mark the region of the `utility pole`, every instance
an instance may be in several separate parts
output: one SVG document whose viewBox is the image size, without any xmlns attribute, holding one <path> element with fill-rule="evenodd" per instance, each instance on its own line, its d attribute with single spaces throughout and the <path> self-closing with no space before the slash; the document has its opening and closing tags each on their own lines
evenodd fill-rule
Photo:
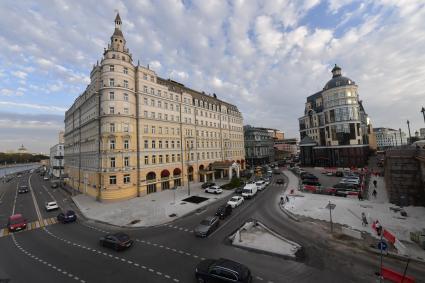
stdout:
<svg viewBox="0 0 425 283">
<path fill-rule="evenodd" d="M 408 119 L 407 121 L 409 136 L 409 144 L 411 144 L 411 136 L 410 127 L 410 123 Z"/>
<path fill-rule="evenodd" d="M 399 128 L 400 140 L 400 145 L 404 144 L 402 142 L 402 135 L 401 128 Z"/>
</svg>

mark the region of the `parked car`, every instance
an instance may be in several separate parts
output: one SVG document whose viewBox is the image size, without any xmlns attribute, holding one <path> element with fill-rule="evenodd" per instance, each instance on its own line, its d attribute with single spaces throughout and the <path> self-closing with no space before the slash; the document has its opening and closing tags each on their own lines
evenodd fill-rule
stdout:
<svg viewBox="0 0 425 283">
<path fill-rule="evenodd" d="M 58 183 L 55 182 L 51 184 L 51 188 L 58 188 Z"/>
<path fill-rule="evenodd" d="M 302 181 L 302 184 L 306 185 L 317 186 L 321 186 L 321 184 L 316 180 L 314 180 L 306 179 Z"/>
<path fill-rule="evenodd" d="M 8 218 L 7 229 L 8 227 L 9 232 L 13 232 L 21 230 L 26 229 L 27 224 L 27 220 L 24 218 L 22 214 L 14 214 Z"/>
<path fill-rule="evenodd" d="M 211 259 L 206 259 L 200 262 L 196 267 L 195 271 L 195 275 L 197 282 L 201 283 L 208 282 L 229 282 L 248 283 L 252 283 L 252 276 L 250 270 L 244 265 L 234 261 L 222 258 L 217 260 Z"/>
<path fill-rule="evenodd" d="M 333 184 L 333 188 L 335 188 L 341 190 L 349 190 L 358 189 L 358 185 L 346 183 L 339 183 L 334 185 Z"/>
<path fill-rule="evenodd" d="M 59 209 L 59 207 L 56 201 L 51 201 L 53 202 L 47 202 L 45 203 L 45 207 L 46 211 L 50 211 Z"/>
<path fill-rule="evenodd" d="M 359 185 L 360 181 L 359 179 L 348 179 L 344 178 L 339 182 L 345 184 L 350 184 Z"/>
<path fill-rule="evenodd" d="M 48 176 L 44 176 L 43 179 L 44 181 L 48 181 L 49 179 L 49 177 Z"/>
<path fill-rule="evenodd" d="M 345 174 L 341 171 L 336 171 L 335 174 L 336 177 L 343 177 L 343 174 Z"/>
<path fill-rule="evenodd" d="M 212 186 L 207 188 L 206 187 L 205 192 L 208 193 L 217 194 L 221 194 L 223 191 L 220 187 L 216 186 Z"/>
<path fill-rule="evenodd" d="M 207 182 L 205 183 L 204 183 L 201 185 L 202 189 L 205 189 L 212 186 L 215 186 L 216 184 L 212 182 Z"/>
<path fill-rule="evenodd" d="M 255 196 L 257 192 L 257 188 L 256 184 L 247 184 L 244 188 L 242 192 L 242 197 L 247 198 L 251 198 Z"/>
<path fill-rule="evenodd" d="M 66 223 L 75 222 L 77 218 L 77 216 L 74 211 L 70 210 L 67 210 L 69 211 L 59 213 L 57 217 L 57 220 L 62 223 Z"/>
<path fill-rule="evenodd" d="M 232 211 L 232 207 L 230 205 L 226 204 L 221 206 L 220 206 L 215 214 L 217 216 L 221 219 L 225 219 L 227 216 L 231 215 Z"/>
<path fill-rule="evenodd" d="M 219 223 L 219 217 L 215 216 L 208 216 L 208 217 L 201 221 L 199 225 L 194 229 L 195 233 L 196 236 L 201 237 L 206 237 L 218 227 Z"/>
<path fill-rule="evenodd" d="M 276 183 L 279 184 L 284 184 L 284 179 L 277 179 Z"/>
<path fill-rule="evenodd" d="M 264 181 L 257 181 L 259 182 L 255 182 L 257 183 L 255 184 L 257 188 L 257 190 L 261 191 L 262 190 L 266 187 L 266 182 Z"/>
<path fill-rule="evenodd" d="M 124 233 L 120 232 L 117 233 L 113 234 L 109 234 L 100 238 L 99 241 L 100 245 L 106 247 L 111 248 L 117 251 L 126 249 L 132 246 L 134 241 L 130 239 L 130 236 Z"/>
<path fill-rule="evenodd" d="M 27 193 L 29 192 L 28 186 L 24 185 L 22 186 L 20 186 L 18 190 L 18 194 Z"/>
<path fill-rule="evenodd" d="M 242 204 L 244 200 L 245 199 L 241 196 L 234 196 L 226 203 L 229 205 L 233 208 L 234 208 Z"/>
</svg>

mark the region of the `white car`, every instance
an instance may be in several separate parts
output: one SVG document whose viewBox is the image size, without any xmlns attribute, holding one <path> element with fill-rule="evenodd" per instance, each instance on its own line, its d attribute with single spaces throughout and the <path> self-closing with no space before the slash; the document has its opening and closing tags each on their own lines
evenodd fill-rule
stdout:
<svg viewBox="0 0 425 283">
<path fill-rule="evenodd" d="M 59 209 L 59 207 L 56 202 L 57 201 L 54 201 L 50 202 L 46 202 L 45 207 L 46 210 L 49 211 L 55 210 Z"/>
<path fill-rule="evenodd" d="M 260 191 L 264 189 L 266 186 L 266 182 L 264 181 L 260 181 L 256 182 L 257 189 Z"/>
<path fill-rule="evenodd" d="M 46 181 L 47 180 L 49 180 L 49 177 L 46 176 L 42 179 Z"/>
<path fill-rule="evenodd" d="M 244 200 L 245 199 L 241 196 L 234 196 L 226 203 L 229 205 L 233 208 L 234 208 L 242 204 Z"/>
<path fill-rule="evenodd" d="M 217 194 L 221 194 L 223 191 L 220 187 L 216 186 L 212 186 L 207 188 L 206 187 L 205 192 L 208 193 Z"/>
</svg>

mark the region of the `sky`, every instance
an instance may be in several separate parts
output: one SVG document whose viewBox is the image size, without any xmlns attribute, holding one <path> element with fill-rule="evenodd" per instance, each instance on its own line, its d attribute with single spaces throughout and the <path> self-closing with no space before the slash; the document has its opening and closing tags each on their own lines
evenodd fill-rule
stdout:
<svg viewBox="0 0 425 283">
<path fill-rule="evenodd" d="M 160 76 L 178 81 L 193 89 L 217 94 L 218 98 L 235 104 L 243 114 L 245 124 L 276 128 L 284 131 L 286 137 L 299 137 L 298 120 L 303 114 L 306 97 L 322 89 L 331 76 L 330 71 L 335 63 L 342 67 L 343 75 L 353 79 L 359 87 L 359 95 L 374 127 L 390 127 L 406 131 L 409 119 L 412 133 L 425 125 L 420 109 L 425 105 L 425 2 L 420 0 L 384 0 L 362 1 L 338 0 L 259 0 L 209 1 L 199 0 L 145 0 L 123 1 L 67 0 L 3 1 L 0 11 L 0 151 L 15 150 L 23 143 L 31 152 L 48 152 L 50 147 L 58 142 L 58 132 L 64 128 L 64 113 L 90 82 L 89 75 L 93 65 L 99 60 L 113 33 L 115 14 L 118 9 L 123 22 L 123 32 L 135 64 L 139 59 L 141 65 L 148 65 Z"/>
</svg>

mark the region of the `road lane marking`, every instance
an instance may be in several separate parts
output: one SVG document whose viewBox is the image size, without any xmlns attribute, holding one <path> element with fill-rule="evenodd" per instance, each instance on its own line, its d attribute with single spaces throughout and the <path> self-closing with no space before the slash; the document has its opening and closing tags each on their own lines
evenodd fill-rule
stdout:
<svg viewBox="0 0 425 283">
<path fill-rule="evenodd" d="M 13 204 L 12 215 L 16 214 L 15 213 L 16 203 L 18 193 L 19 181 L 20 180 L 18 180 L 16 188 L 14 201 Z"/>
<path fill-rule="evenodd" d="M 44 223 L 39 208 L 34 192 L 32 188 L 31 181 L 32 174 L 31 174 L 28 180 L 28 183 L 33 200 L 36 212 L 41 225 L 42 226 L 43 226 L 42 224 Z"/>
<path fill-rule="evenodd" d="M 42 229 L 49 235 L 56 239 L 75 247 L 75 243 L 60 237 L 54 234 L 45 227 Z M 106 256 L 105 253 L 99 250 L 94 249 L 86 247 L 82 245 L 77 244 L 77 246 L 86 250 L 92 252 L 101 256 Z M 115 259 L 120 262 L 128 264 L 131 266 L 136 266 L 135 263 L 127 259 L 122 257 L 114 256 Z M 143 269 L 147 269 L 151 272 L 158 275 L 159 276 L 165 276 L 164 274 L 152 268 L 147 267 L 143 265 L 139 266 Z M 173 281 L 178 282 L 180 281 L 176 278 L 173 278 Z M 108 254 L 110 255 L 108 256 L 112 258 L 112 254 Z M 168 279 L 172 279 L 167 277 L 166 277 Z"/>
<path fill-rule="evenodd" d="M 16 247 L 20 250 L 26 255 L 31 258 L 49 267 L 53 270 L 63 274 L 65 275 L 68 274 L 68 277 L 73 278 L 73 279 L 82 283 L 85 283 L 85 281 L 80 279 L 80 278 L 64 270 L 60 269 L 44 260 L 34 255 L 22 248 L 15 238 L 15 235 L 12 234 L 12 239 Z"/>
<path fill-rule="evenodd" d="M 27 227 L 26 229 L 14 232 L 11 233 L 8 229 L 9 228 L 4 228 L 0 229 L 0 238 L 8 236 L 12 234 L 17 234 L 36 229 L 41 227 L 40 226 L 39 221 L 35 221 L 27 223 Z M 58 222 L 52 221 L 51 220 L 51 224 L 48 225 L 51 225 L 55 224 Z"/>
</svg>

